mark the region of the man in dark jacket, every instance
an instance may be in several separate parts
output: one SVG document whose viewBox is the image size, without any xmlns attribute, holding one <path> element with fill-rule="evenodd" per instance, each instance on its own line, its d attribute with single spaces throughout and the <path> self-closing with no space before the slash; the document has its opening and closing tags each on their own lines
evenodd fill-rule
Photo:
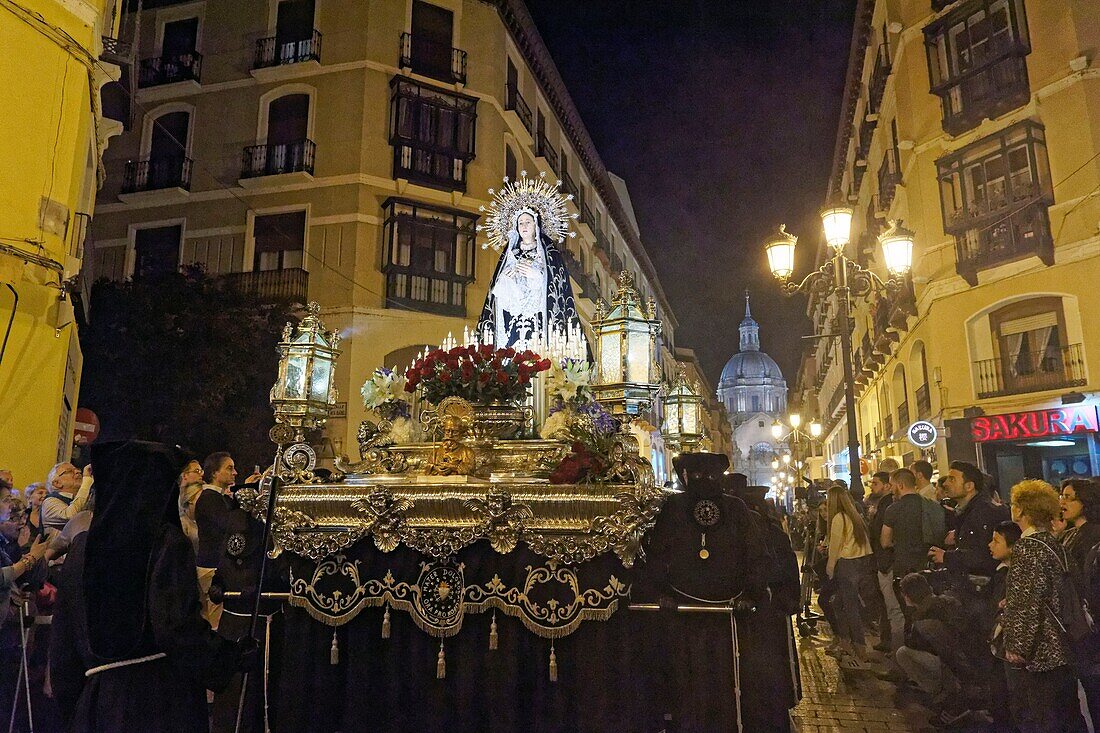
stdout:
<svg viewBox="0 0 1100 733">
<path fill-rule="evenodd" d="M 890 483 L 890 474 L 884 470 L 873 474 L 870 484 L 871 495 L 867 503 L 867 521 L 869 538 L 872 548 L 880 601 L 879 635 L 881 641 L 874 647 L 880 651 L 887 652 L 897 648 L 901 643 L 901 634 L 904 628 L 904 615 L 893 586 L 893 576 L 892 572 L 893 552 L 892 548 L 882 548 L 881 537 L 883 520 L 887 509 L 894 499 Z M 895 641 L 892 637 L 896 633 L 898 637 Z"/>
<path fill-rule="evenodd" d="M 949 494 L 957 503 L 957 522 L 953 540 L 954 548 L 949 551 L 937 546 L 930 547 L 929 557 L 947 568 L 949 586 L 959 599 L 971 621 L 977 621 L 983 610 L 981 587 L 987 586 L 999 563 L 990 556 L 989 546 L 995 526 L 1011 518 L 1007 506 L 995 506 L 983 490 L 985 480 L 980 470 L 972 463 L 956 461 L 951 463 L 946 483 Z"/>
</svg>

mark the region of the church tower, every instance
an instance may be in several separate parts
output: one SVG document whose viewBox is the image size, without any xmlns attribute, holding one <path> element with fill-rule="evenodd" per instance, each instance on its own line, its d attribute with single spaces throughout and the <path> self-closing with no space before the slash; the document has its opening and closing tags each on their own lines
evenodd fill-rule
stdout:
<svg viewBox="0 0 1100 733">
<path fill-rule="evenodd" d="M 744 316 L 739 326 L 739 351 L 730 358 L 723 370 L 717 390 L 718 399 L 725 405 L 730 420 L 736 447 L 736 452 L 733 470 L 745 473 L 752 485 L 764 485 L 771 479 L 771 460 L 786 450 L 785 443 L 777 442 L 771 434 L 771 427 L 775 420 L 784 418 L 787 408 L 787 384 L 776 362 L 761 350 L 759 325 L 752 315 L 749 294 L 746 290 Z"/>
</svg>

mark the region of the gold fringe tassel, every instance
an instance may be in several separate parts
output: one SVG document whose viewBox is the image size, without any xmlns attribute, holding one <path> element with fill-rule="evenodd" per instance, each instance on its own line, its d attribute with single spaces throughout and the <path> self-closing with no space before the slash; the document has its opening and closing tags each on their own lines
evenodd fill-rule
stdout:
<svg viewBox="0 0 1100 733">
<path fill-rule="evenodd" d="M 554 645 L 552 642 L 549 663 L 549 678 L 552 683 L 556 683 L 558 680 L 558 667 Z"/>
<path fill-rule="evenodd" d="M 381 635 L 383 639 L 389 639 L 391 634 L 391 630 L 390 611 L 387 603 L 383 618 Z"/>
<path fill-rule="evenodd" d="M 339 664 L 339 652 L 336 627 L 334 627 L 334 631 L 330 648 L 330 665 L 334 666 Z"/>
<path fill-rule="evenodd" d="M 498 650 L 498 637 L 496 617 L 496 612 L 494 609 L 491 624 L 489 638 L 489 650 Z"/>
<path fill-rule="evenodd" d="M 444 679 L 446 676 L 446 662 L 443 642 L 441 640 L 440 647 L 437 659 L 437 679 Z"/>
</svg>

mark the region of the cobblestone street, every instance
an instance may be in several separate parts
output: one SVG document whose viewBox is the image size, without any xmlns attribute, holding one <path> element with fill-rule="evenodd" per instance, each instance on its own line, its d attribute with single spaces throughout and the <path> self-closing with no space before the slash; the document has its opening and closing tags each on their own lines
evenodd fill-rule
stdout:
<svg viewBox="0 0 1100 733">
<path fill-rule="evenodd" d="M 824 653 L 829 638 L 827 625 L 821 622 L 819 634 L 799 639 L 799 651 L 804 697 L 793 713 L 797 729 L 807 733 L 823 733 L 835 731 L 877 733 L 888 731 L 892 733 L 921 732 L 936 730 L 928 724 L 928 712 L 918 707 L 899 709 L 895 706 L 894 685 L 879 679 L 870 672 L 841 672 L 833 658 Z"/>
</svg>

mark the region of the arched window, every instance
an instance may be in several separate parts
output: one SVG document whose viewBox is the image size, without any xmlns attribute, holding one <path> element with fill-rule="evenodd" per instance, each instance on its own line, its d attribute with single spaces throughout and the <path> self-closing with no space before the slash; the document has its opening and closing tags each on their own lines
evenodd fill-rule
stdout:
<svg viewBox="0 0 1100 733">
<path fill-rule="evenodd" d="M 189 189 L 191 173 L 190 152 L 193 109 L 189 104 L 175 103 L 157 109 L 148 115 L 143 124 L 141 151 L 142 160 L 131 161 L 127 164 L 123 189 L 124 193 L 170 188 Z"/>
<path fill-rule="evenodd" d="M 918 341 L 913 346 L 909 358 L 909 376 L 913 380 L 915 417 L 926 418 L 931 416 L 931 402 L 928 378 L 926 354 L 923 342 Z"/>
</svg>

